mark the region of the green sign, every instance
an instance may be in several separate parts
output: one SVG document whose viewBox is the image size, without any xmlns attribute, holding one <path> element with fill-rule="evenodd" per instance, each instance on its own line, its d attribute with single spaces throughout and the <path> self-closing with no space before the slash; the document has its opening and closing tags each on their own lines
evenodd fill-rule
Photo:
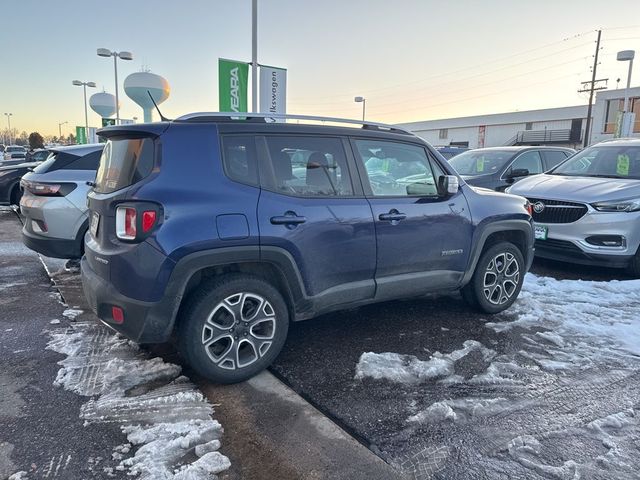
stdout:
<svg viewBox="0 0 640 480">
<path fill-rule="evenodd" d="M 219 110 L 222 112 L 248 112 L 247 104 L 248 78 L 249 65 L 246 63 L 223 59 L 219 59 Z"/>
<path fill-rule="evenodd" d="M 102 118 L 102 127 L 105 127 L 115 125 L 115 119 L 107 118 Z"/>
<path fill-rule="evenodd" d="M 87 140 L 86 131 L 84 126 L 76 126 L 76 140 L 77 144 L 87 144 Z"/>
</svg>

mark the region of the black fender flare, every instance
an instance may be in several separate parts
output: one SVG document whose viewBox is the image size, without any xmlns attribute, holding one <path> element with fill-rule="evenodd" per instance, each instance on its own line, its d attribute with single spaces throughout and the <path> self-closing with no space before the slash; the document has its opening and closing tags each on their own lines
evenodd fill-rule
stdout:
<svg viewBox="0 0 640 480">
<path fill-rule="evenodd" d="M 527 269 L 528 270 L 533 259 L 534 243 L 533 229 L 529 220 L 521 219 L 506 219 L 491 222 L 482 227 L 477 227 L 481 230 L 476 232 L 467 268 L 460 285 L 464 286 L 470 281 L 485 246 L 488 238 L 493 234 L 501 232 L 516 231 L 524 234 L 525 242 L 525 250 L 523 253 Z"/>
</svg>

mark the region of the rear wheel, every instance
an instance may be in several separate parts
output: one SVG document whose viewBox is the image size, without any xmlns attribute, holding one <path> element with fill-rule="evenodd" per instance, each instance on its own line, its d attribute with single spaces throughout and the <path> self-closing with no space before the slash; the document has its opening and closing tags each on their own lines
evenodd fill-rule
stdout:
<svg viewBox="0 0 640 480">
<path fill-rule="evenodd" d="M 471 280 L 462 290 L 463 297 L 470 306 L 485 313 L 498 313 L 510 307 L 516 299 L 522 287 L 525 273 L 525 263 L 521 252 L 516 246 L 508 242 L 502 242 L 487 249 L 482 255 Z"/>
<path fill-rule="evenodd" d="M 188 299 L 179 319 L 179 342 L 181 352 L 191 367 L 201 375 L 217 383 L 236 383 L 250 378 L 270 365 L 281 351 L 287 336 L 289 316 L 285 302 L 281 295 L 272 285 L 258 277 L 239 274 L 230 274 L 205 283 Z"/>
</svg>

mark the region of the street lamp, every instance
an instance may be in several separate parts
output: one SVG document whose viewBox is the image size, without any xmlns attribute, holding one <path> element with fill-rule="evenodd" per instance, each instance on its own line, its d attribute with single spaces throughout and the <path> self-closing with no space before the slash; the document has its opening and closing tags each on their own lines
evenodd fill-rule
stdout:
<svg viewBox="0 0 640 480">
<path fill-rule="evenodd" d="M 625 91 L 622 122 L 621 129 L 621 136 L 626 137 L 631 135 L 633 129 L 634 119 L 635 115 L 631 112 L 628 112 L 629 102 L 629 96 L 633 62 L 635 54 L 635 50 L 626 50 L 617 52 L 617 61 L 629 61 L 629 66 L 627 80 L 627 85 Z"/>
<path fill-rule="evenodd" d="M 71 85 L 78 86 L 83 86 L 84 92 L 84 100 L 85 122 L 85 136 L 88 140 L 89 131 L 88 133 L 88 123 L 87 102 L 86 87 L 96 88 L 96 82 L 82 82 L 78 80 L 73 80 Z"/>
<path fill-rule="evenodd" d="M 356 96 L 353 100 L 357 103 L 362 103 L 362 117 L 363 123 L 365 120 L 365 112 L 366 100 L 364 97 L 360 96 Z"/>
<path fill-rule="evenodd" d="M 63 125 L 68 123 L 68 121 L 66 121 L 58 123 L 59 131 L 59 138 L 62 138 L 61 127 Z"/>
<path fill-rule="evenodd" d="M 114 59 L 115 88 L 116 106 L 116 125 L 120 124 L 119 109 L 118 79 L 117 74 L 117 59 L 119 58 L 123 60 L 133 60 L 132 52 L 123 51 L 119 52 L 114 51 L 104 48 L 98 48 L 97 51 L 97 55 L 103 57 L 113 57 Z"/>
<path fill-rule="evenodd" d="M 4 114 L 7 118 L 9 134 L 9 144 L 11 144 L 13 143 L 12 139 L 12 135 L 10 121 L 10 117 L 14 114 L 10 113 L 6 113 L 6 111 Z"/>
</svg>

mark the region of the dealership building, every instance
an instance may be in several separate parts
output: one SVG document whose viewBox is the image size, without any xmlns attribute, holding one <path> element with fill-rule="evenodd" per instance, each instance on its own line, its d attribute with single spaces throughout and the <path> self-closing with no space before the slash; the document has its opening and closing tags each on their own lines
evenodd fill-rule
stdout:
<svg viewBox="0 0 640 480">
<path fill-rule="evenodd" d="M 413 132 L 435 146 L 457 146 L 475 148 L 514 145 L 553 145 L 581 148 L 584 138 L 588 105 L 575 106 L 445 119 L 422 121 L 401 124 L 399 125 Z M 592 111 L 592 119 L 590 144 L 613 138 L 618 112 L 623 110 L 625 89 L 598 91 Z M 630 105 L 629 110 L 635 112 L 636 118 L 633 130 L 633 136 L 640 137 L 640 86 L 629 89 Z"/>
</svg>

